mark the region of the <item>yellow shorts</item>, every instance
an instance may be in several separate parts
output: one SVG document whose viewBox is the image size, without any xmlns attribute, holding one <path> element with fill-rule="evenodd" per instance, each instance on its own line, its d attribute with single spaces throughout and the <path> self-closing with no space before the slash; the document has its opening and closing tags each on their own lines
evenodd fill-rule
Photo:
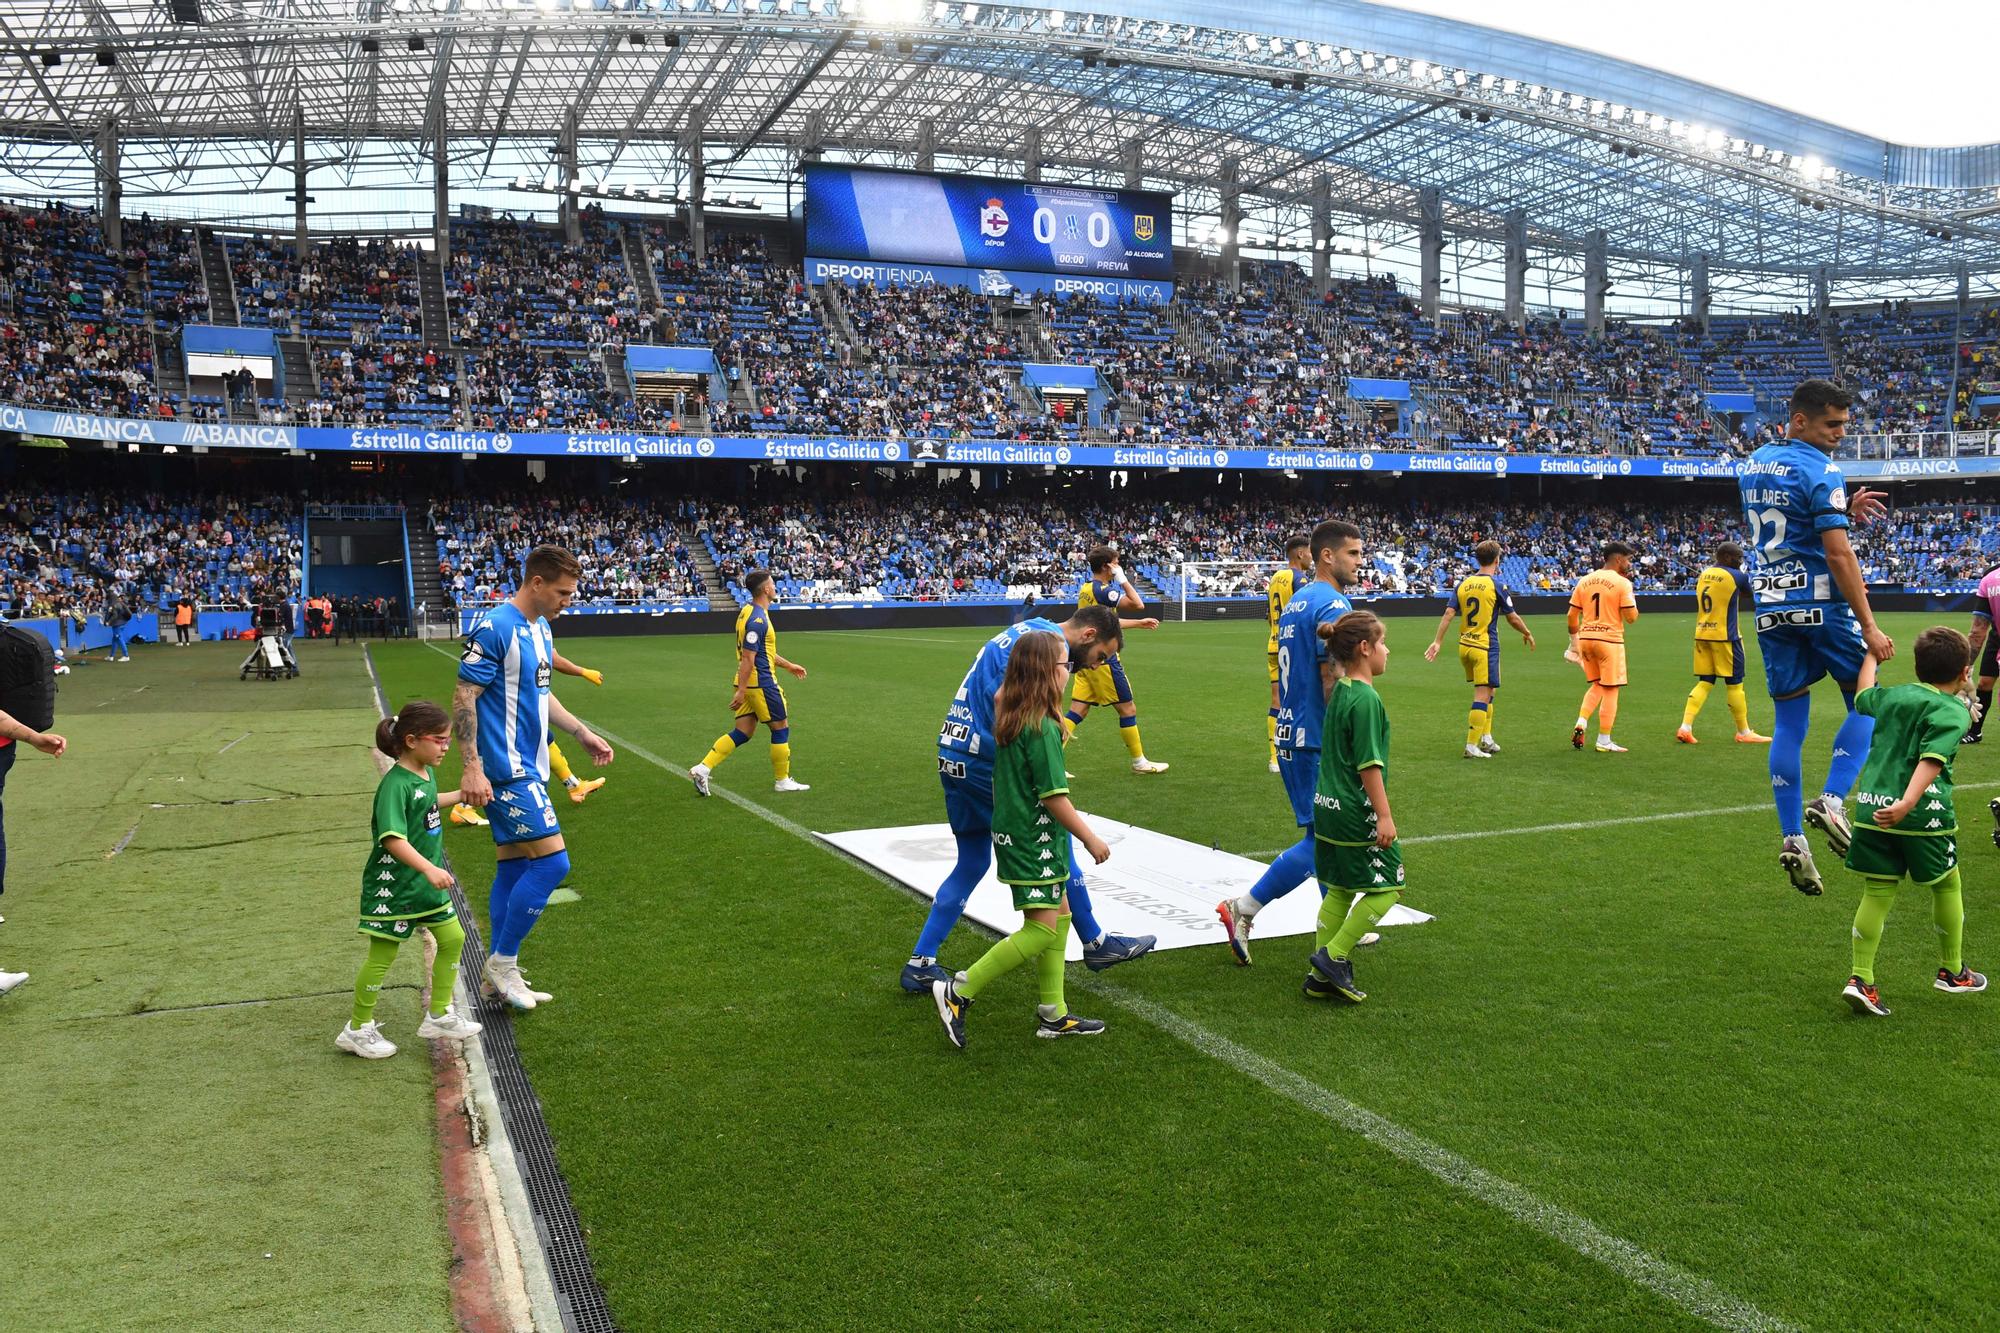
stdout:
<svg viewBox="0 0 2000 1333">
<path fill-rule="evenodd" d="M 1499 655 L 1497 645 L 1490 647 L 1471 647 L 1461 644 L 1458 648 L 1458 656 L 1466 681 L 1472 685 L 1497 688 L 1500 684 Z"/>
<path fill-rule="evenodd" d="M 1132 697 L 1129 682 L 1117 657 L 1113 656 L 1105 665 L 1074 673 L 1072 701 L 1093 706 L 1103 706 L 1132 702 Z"/>
<path fill-rule="evenodd" d="M 1586 639 L 1579 641 L 1577 646 L 1586 678 L 1590 683 L 1607 687 L 1619 687 L 1628 684 L 1625 644 Z"/>
<path fill-rule="evenodd" d="M 1746 655 L 1741 640 L 1695 640 L 1693 655 L 1693 674 L 1699 677 L 1716 677 L 1731 685 L 1740 684 L 1745 680 Z"/>
<path fill-rule="evenodd" d="M 784 726 L 788 719 L 787 704 L 782 687 L 773 686 L 768 691 L 763 687 L 751 686 L 745 690 L 745 703 L 736 713 L 736 717 L 753 716 L 757 721 L 773 726 Z"/>
<path fill-rule="evenodd" d="M 1270 683 L 1275 684 L 1279 681 L 1279 661 L 1277 652 L 1274 650 L 1267 652 L 1267 660 L 1268 676 Z"/>
</svg>

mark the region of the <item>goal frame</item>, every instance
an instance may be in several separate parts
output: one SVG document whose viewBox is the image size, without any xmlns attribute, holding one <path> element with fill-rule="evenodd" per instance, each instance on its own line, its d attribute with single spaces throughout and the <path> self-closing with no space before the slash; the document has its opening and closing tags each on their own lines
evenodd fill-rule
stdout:
<svg viewBox="0 0 2000 1333">
<path fill-rule="evenodd" d="M 1288 561 L 1280 557 L 1271 560 L 1223 561 L 1183 560 L 1177 567 L 1180 575 L 1179 602 L 1179 620 L 1184 623 L 1188 621 L 1189 589 L 1200 573 L 1218 574 L 1234 570 L 1259 572 L 1260 577 L 1257 581 L 1260 592 L 1268 583 L 1271 575 L 1288 566 Z"/>
</svg>

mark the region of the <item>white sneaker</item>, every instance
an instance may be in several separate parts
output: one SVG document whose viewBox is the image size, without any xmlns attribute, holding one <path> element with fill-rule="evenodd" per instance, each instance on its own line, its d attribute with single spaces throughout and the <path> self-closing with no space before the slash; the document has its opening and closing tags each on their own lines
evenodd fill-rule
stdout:
<svg viewBox="0 0 2000 1333">
<path fill-rule="evenodd" d="M 29 974 L 25 972 L 10 972 L 0 971 L 0 995 L 8 994 L 29 979 Z"/>
<path fill-rule="evenodd" d="M 1166 772 L 1170 767 L 1169 763 L 1151 761 L 1142 756 L 1133 760 L 1131 764 L 1132 770 L 1135 774 L 1154 774 Z"/>
<path fill-rule="evenodd" d="M 782 793 L 787 792 L 801 792 L 810 790 L 810 786 L 789 777 L 777 780 L 774 784 L 774 791 Z"/>
<path fill-rule="evenodd" d="M 418 1030 L 417 1035 L 423 1039 L 440 1039 L 461 1040 L 478 1035 L 483 1029 L 483 1025 L 459 1014 L 451 1007 L 444 1014 L 436 1016 L 427 1015 Z"/>
<path fill-rule="evenodd" d="M 396 1054 L 398 1048 L 381 1033 L 377 1023 L 372 1020 L 357 1030 L 350 1023 L 344 1026 L 335 1043 L 338 1048 L 366 1059 L 384 1059 Z"/>
<path fill-rule="evenodd" d="M 499 955 L 489 955 L 482 970 L 482 976 L 491 993 L 513 1008 L 532 1011 L 537 1002 L 521 980 L 515 967 L 509 962 L 503 962 Z"/>
<path fill-rule="evenodd" d="M 1484 735 L 1479 742 L 1479 748 L 1489 755 L 1498 755 L 1501 751 L 1501 747 L 1491 735 Z"/>
<path fill-rule="evenodd" d="M 554 997 L 551 993 L 545 992 L 538 989 L 520 972 L 517 964 L 513 973 L 514 977 L 525 991 L 538 1005 L 552 1001 Z"/>
<path fill-rule="evenodd" d="M 1464 758 L 1485 760 L 1491 757 L 1489 753 L 1476 744 L 1469 744 L 1464 747 L 1463 754 Z"/>
<path fill-rule="evenodd" d="M 1379 933 L 1370 931 L 1366 933 L 1357 940 L 1357 946 L 1370 946 L 1379 943 L 1381 937 Z"/>
<path fill-rule="evenodd" d="M 1595 749 L 1601 753 L 1625 753 L 1629 752 L 1627 748 L 1617 744 L 1606 737 L 1599 737 L 1595 744 Z"/>
<path fill-rule="evenodd" d="M 698 795 L 706 797 L 712 793 L 710 784 L 711 770 L 706 764 L 697 764 L 689 770 L 690 778 Z"/>
<path fill-rule="evenodd" d="M 1823 794 L 1806 803 L 1803 814 L 1806 823 L 1821 830 L 1827 836 L 1833 855 L 1844 858 L 1851 843 L 1852 828 L 1842 800 L 1838 797 Z"/>
</svg>

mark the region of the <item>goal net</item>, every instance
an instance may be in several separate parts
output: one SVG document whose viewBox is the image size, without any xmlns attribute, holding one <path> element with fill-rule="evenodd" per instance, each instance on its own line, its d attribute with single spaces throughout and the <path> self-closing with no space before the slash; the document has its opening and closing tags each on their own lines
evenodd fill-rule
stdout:
<svg viewBox="0 0 2000 1333">
<path fill-rule="evenodd" d="M 1242 604 L 1264 605 L 1271 576 L 1288 566 L 1283 558 L 1259 561 L 1186 561 L 1179 566 L 1178 602 L 1182 621 L 1209 615 L 1242 614 Z"/>
</svg>

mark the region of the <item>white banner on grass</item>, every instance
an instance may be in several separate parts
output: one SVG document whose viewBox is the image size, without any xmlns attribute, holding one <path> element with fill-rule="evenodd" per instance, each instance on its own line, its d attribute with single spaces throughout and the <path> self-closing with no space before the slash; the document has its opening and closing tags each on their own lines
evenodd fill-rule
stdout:
<svg viewBox="0 0 2000 1333">
<path fill-rule="evenodd" d="M 1225 943 L 1215 906 L 1221 899 L 1245 893 L 1267 869 L 1263 863 L 1151 830 L 1095 816 L 1084 817 L 1111 848 L 1111 858 L 1102 866 L 1085 865 L 1085 877 L 1100 926 L 1116 934 L 1158 936 L 1157 950 Z M 942 823 L 814 835 L 931 899 L 956 861 L 956 845 L 948 825 Z M 1312 934 L 1321 899 L 1315 885 L 1306 884 L 1262 910 L 1255 919 L 1255 941 Z M 1008 890 L 989 871 L 968 901 L 966 916 L 1001 933 L 1017 930 L 1023 921 Z M 1399 903 L 1382 919 L 1381 926 L 1423 923 L 1433 918 Z M 1081 958 L 1081 945 L 1072 932 L 1066 948 L 1071 962 Z"/>
</svg>

